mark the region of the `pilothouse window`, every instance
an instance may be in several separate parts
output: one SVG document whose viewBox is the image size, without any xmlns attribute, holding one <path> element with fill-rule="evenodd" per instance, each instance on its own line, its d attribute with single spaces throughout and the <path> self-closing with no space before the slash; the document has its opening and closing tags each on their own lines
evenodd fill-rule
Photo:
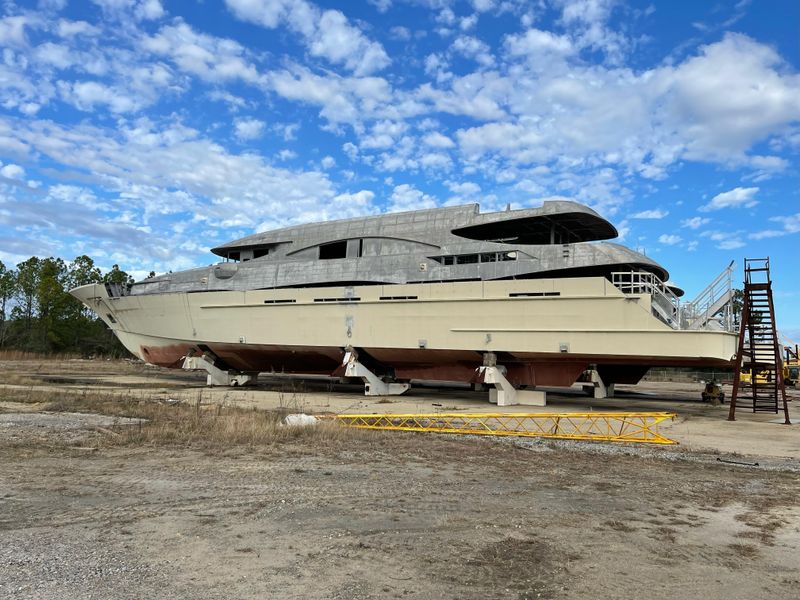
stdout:
<svg viewBox="0 0 800 600">
<path fill-rule="evenodd" d="M 343 240 L 324 244 L 319 246 L 319 259 L 335 259 L 346 258 L 347 250 L 347 240 Z"/>
<path fill-rule="evenodd" d="M 517 251 L 504 251 L 502 252 L 493 252 L 477 254 L 451 255 L 428 257 L 444 265 L 463 264 L 489 263 L 494 262 L 512 261 L 517 259 Z"/>
</svg>

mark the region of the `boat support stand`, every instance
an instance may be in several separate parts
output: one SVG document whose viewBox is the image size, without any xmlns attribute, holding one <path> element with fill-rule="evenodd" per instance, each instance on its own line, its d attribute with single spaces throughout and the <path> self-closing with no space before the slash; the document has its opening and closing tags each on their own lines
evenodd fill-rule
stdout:
<svg viewBox="0 0 800 600">
<path fill-rule="evenodd" d="M 352 350 L 348 350 L 345 354 L 343 363 L 345 367 L 344 377 L 360 378 L 364 383 L 364 392 L 366 396 L 387 396 L 400 395 L 406 392 L 410 387 L 408 383 L 392 383 L 383 381 L 380 377 L 358 361 L 357 353 Z"/>
<path fill-rule="evenodd" d="M 489 402 L 502 406 L 521 405 L 546 406 L 546 395 L 544 391 L 516 389 L 513 385 L 505 376 L 507 371 L 504 366 L 496 364 L 496 359 L 494 353 L 485 353 L 484 358 L 484 365 L 478 368 L 478 377 L 483 383 L 494 385 L 489 390 Z"/>
<path fill-rule="evenodd" d="M 233 370 L 222 368 L 216 364 L 215 357 L 206 353 L 199 356 L 190 355 L 183 358 L 182 370 L 205 370 L 207 373 L 207 386 L 217 386 L 236 387 L 254 383 L 257 381 L 258 373 L 245 373 Z"/>
<path fill-rule="evenodd" d="M 615 384 L 613 383 L 606 384 L 602 379 L 596 369 L 592 369 L 589 371 L 590 375 L 590 385 L 583 386 L 586 393 L 595 399 L 614 398 Z"/>
</svg>

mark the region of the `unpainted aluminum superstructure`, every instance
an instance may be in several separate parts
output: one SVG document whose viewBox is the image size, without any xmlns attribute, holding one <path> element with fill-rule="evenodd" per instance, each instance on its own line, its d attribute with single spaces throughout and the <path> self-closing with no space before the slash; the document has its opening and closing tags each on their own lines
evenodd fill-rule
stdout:
<svg viewBox="0 0 800 600">
<path fill-rule="evenodd" d="M 636 270 L 653 273 L 663 281 L 667 281 L 667 272 L 662 266 L 644 255 L 618 244 L 592 242 L 617 238 L 617 230 L 589 207 L 570 201 L 548 201 L 538 208 L 481 213 L 477 204 L 422 210 L 295 226 L 253 235 L 212 249 L 225 262 L 200 268 L 157 276 L 135 284 L 130 294 L 160 294 L 173 292 L 226 291 L 340 285 L 394 284 L 534 278 L 591 275 L 609 276 L 612 271 Z"/>
</svg>

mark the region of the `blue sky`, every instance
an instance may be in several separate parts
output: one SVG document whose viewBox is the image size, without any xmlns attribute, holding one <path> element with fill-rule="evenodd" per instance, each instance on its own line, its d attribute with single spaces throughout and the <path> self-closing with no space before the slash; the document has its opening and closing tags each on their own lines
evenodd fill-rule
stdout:
<svg viewBox="0 0 800 600">
<path fill-rule="evenodd" d="M 798 256 L 800 212 L 797 159 L 800 148 L 800 3 L 793 0 L 627 2 L 611 0 L 469 0 L 376 0 L 342 3 L 301 0 L 101 0 L 83 1 L 0 2 L 0 259 L 10 266 L 32 255 L 72 257 L 86 252 L 106 269 L 115 263 L 137 276 L 211 263 L 208 247 L 282 224 L 479 201 L 484 210 L 532 206 L 557 196 L 588 203 L 617 225 L 625 243 L 660 261 L 691 297 L 733 259 L 772 256 L 780 327 L 800 339 Z"/>
</svg>

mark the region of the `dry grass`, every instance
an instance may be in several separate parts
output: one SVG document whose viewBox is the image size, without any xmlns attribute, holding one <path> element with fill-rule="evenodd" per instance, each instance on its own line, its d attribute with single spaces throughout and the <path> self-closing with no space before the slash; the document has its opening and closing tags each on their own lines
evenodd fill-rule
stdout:
<svg viewBox="0 0 800 600">
<path fill-rule="evenodd" d="M 738 543 L 728 544 L 728 548 L 736 555 L 740 557 L 750 559 L 756 557 L 758 554 L 758 548 L 752 544 Z"/>
<path fill-rule="evenodd" d="M 198 405 L 194 406 L 178 405 L 174 406 L 152 405 L 142 414 L 136 416 L 145 417 L 148 421 L 138 426 L 116 429 L 120 436 L 111 440 L 118 444 L 188 446 L 212 450 L 226 449 L 235 447 L 258 448 L 293 441 L 309 441 L 316 447 L 327 445 L 337 446 L 342 442 L 358 437 L 366 437 L 371 433 L 349 429 L 331 421 L 321 422 L 314 426 L 284 426 L 281 421 L 285 413 L 281 411 L 266 411 L 219 406 L 205 408 Z"/>
<path fill-rule="evenodd" d="M 141 445 L 191 447 L 213 451 L 235 448 L 267 447 L 291 441 L 309 441 L 316 448 L 327 446 L 337 447 L 355 439 L 374 440 L 381 434 L 377 432 L 351 429 L 331 421 L 323 421 L 314 426 L 299 427 L 283 426 L 282 421 L 285 415 L 296 411 L 289 407 L 274 411 L 267 411 L 214 404 L 203 404 L 199 395 L 193 404 L 182 403 L 170 404 L 157 399 L 86 392 L 80 395 L 60 393 L 55 390 L 19 389 L 4 391 L 0 399 L 36 404 L 38 411 L 92 413 L 112 416 L 141 419 L 140 425 L 120 425 L 103 437 L 103 443 L 108 446 L 125 445 Z"/>
<path fill-rule="evenodd" d="M 26 374 L 14 372 L 3 372 L 0 376 L 0 383 L 7 385 L 38 385 L 40 382 Z"/>
<path fill-rule="evenodd" d="M 51 354 L 47 354 L 11 349 L 7 349 L 3 350 L 0 350 L 0 360 L 11 361 L 47 360 L 49 361 L 58 360 L 67 360 L 81 358 L 81 355 L 68 353 Z"/>
<path fill-rule="evenodd" d="M 637 530 L 637 528 L 625 522 L 617 520 L 608 520 L 603 524 L 607 527 L 616 531 L 627 533 L 633 532 Z"/>
</svg>

